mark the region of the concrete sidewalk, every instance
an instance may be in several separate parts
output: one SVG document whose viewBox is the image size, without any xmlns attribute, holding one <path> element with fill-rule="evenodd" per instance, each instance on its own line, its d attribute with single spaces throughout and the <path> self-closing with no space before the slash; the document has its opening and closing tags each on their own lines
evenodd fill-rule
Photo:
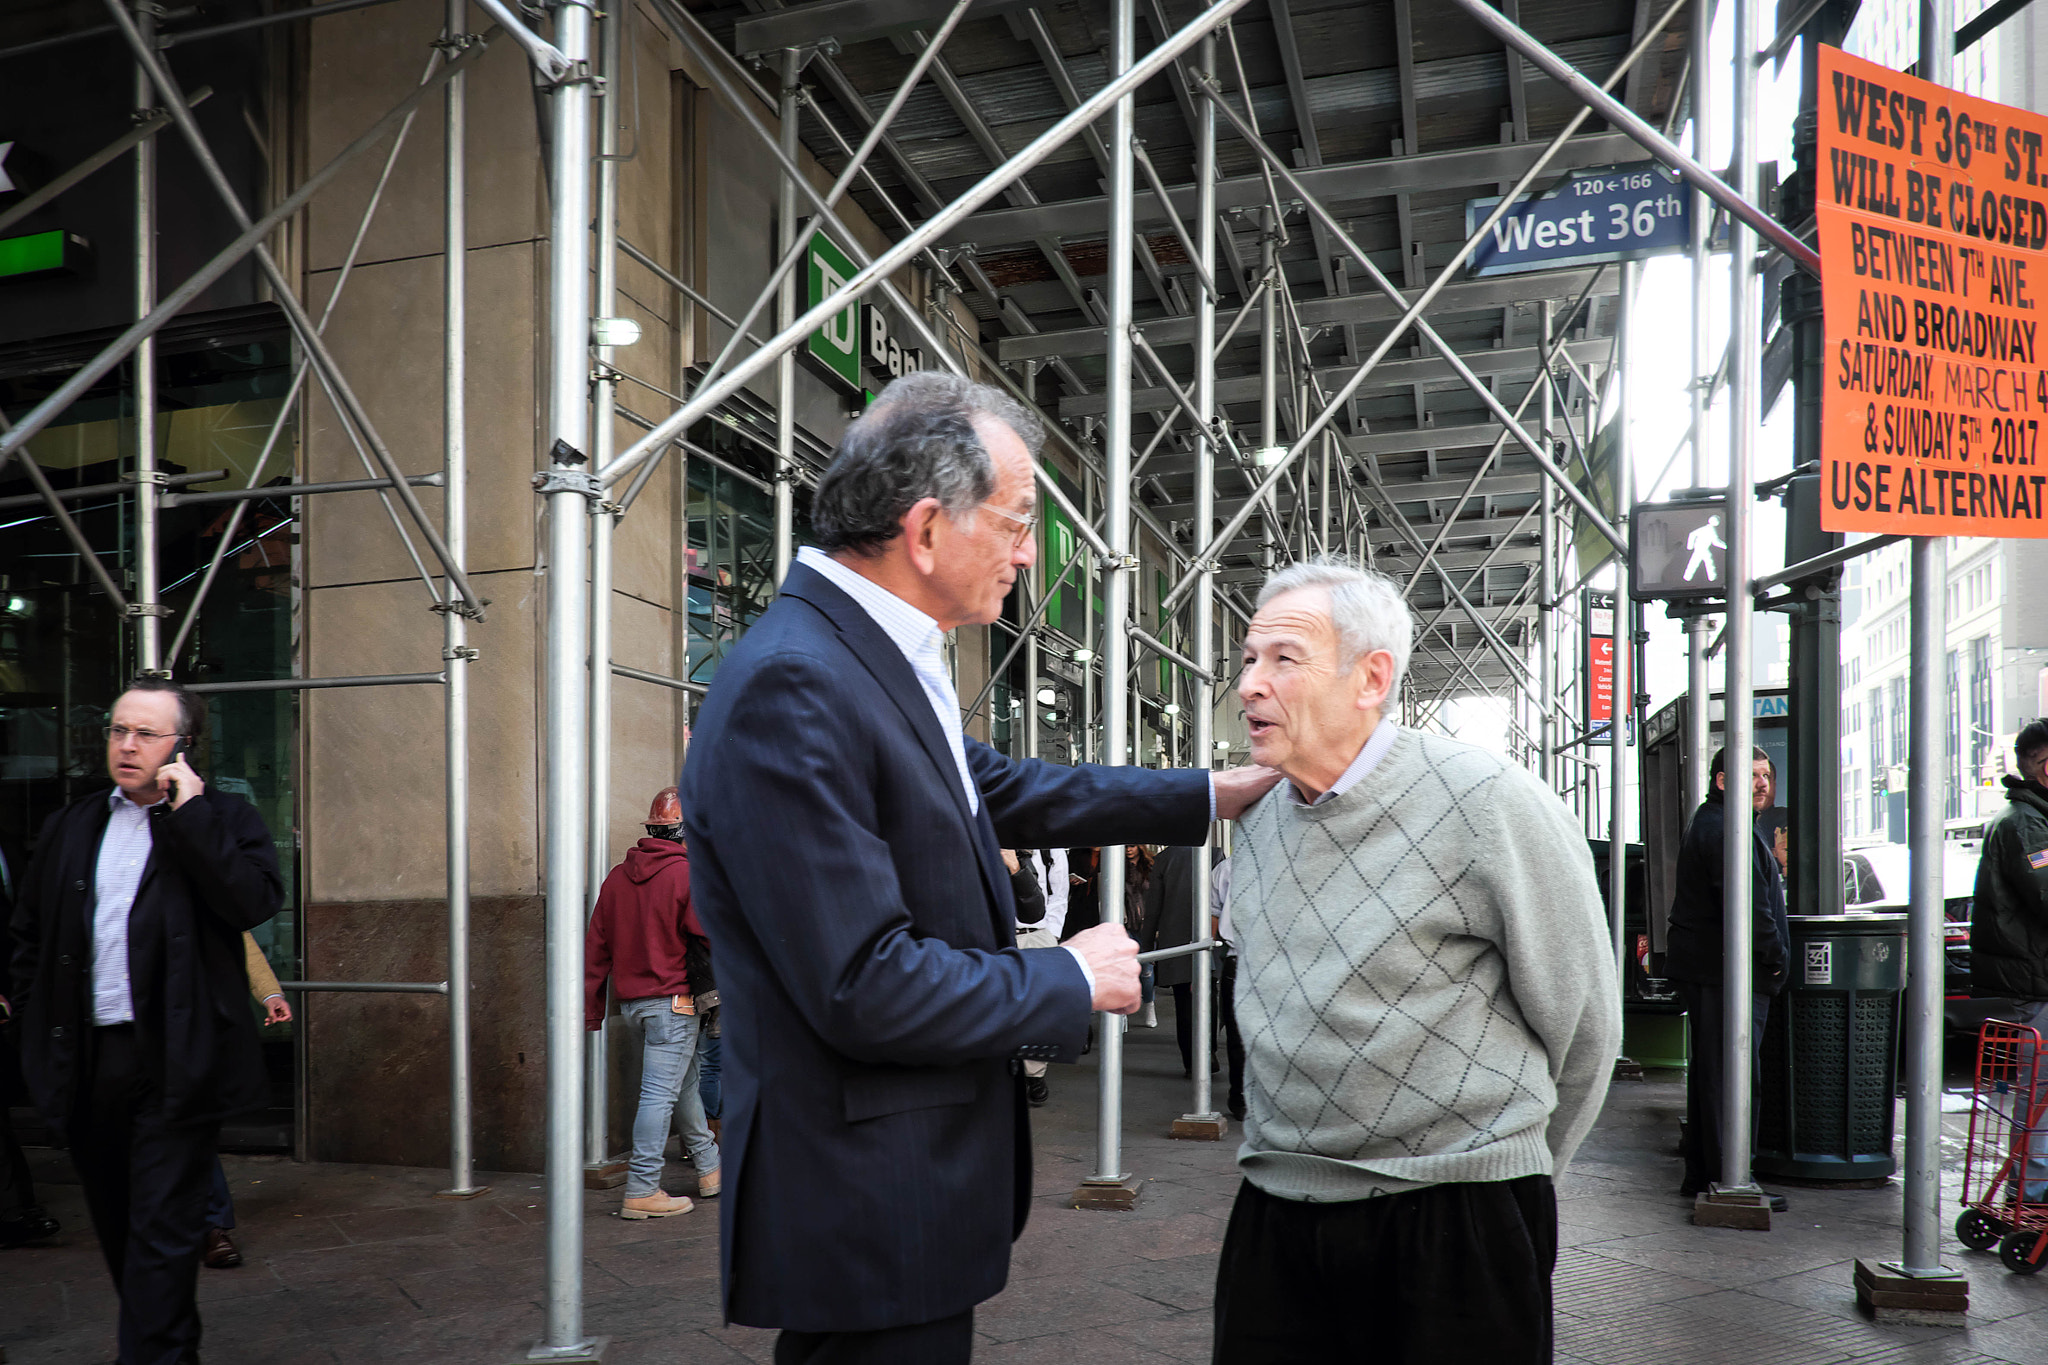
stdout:
<svg viewBox="0 0 2048 1365">
<path fill-rule="evenodd" d="M 1598 1129 L 1559 1188 L 1562 1250 L 1556 1283 L 1559 1360 L 1567 1365 L 1825 1365 L 2031 1365 L 2048 1360 L 2048 1276 L 2014 1278 L 1990 1254 L 1951 1250 L 1972 1281 L 1968 1330 L 1876 1326 L 1857 1314 L 1850 1286 L 1852 1259 L 1897 1256 L 1899 1191 L 1786 1190 L 1793 1208 L 1768 1235 L 1692 1228 L 1672 1148 L 1684 1098 L 1676 1075 L 1655 1072 L 1648 1081 L 1616 1083 Z M 431 1199 L 442 1172 L 229 1157 L 246 1266 L 201 1274 L 208 1365 L 397 1365 L 407 1362 L 510 1364 L 536 1339 L 541 1323 L 541 1191 L 536 1176 L 494 1174 L 491 1195 L 462 1204 Z M 1038 1203 L 1014 1259 L 1009 1289 L 978 1311 L 979 1363 L 1065 1365 L 1207 1360 L 1214 1267 L 1235 1186 L 1234 1145 L 1173 1142 L 1162 1135 L 1188 1101 L 1166 1010 L 1159 1029 L 1128 1033 L 1126 1167 L 1147 1181 L 1138 1210 L 1125 1214 L 1075 1212 L 1064 1203 L 1093 1163 L 1093 1066 L 1053 1068 L 1053 1103 L 1036 1114 Z M 716 1204 L 673 1219 L 628 1223 L 613 1217 L 617 1192 L 586 1196 L 586 1325 L 614 1340 L 609 1360 L 623 1364 L 769 1360 L 772 1333 L 719 1325 Z M 53 1246 L 0 1253 L 0 1338 L 11 1364 L 110 1360 L 114 1301 L 63 1152 L 32 1152 L 47 1203 L 66 1228 Z"/>
</svg>

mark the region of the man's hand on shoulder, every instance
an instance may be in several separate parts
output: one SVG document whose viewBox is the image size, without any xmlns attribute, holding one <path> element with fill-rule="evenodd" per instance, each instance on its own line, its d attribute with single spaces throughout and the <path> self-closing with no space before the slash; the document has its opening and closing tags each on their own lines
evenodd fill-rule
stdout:
<svg viewBox="0 0 2048 1365">
<path fill-rule="evenodd" d="M 1233 820 L 1238 818 L 1277 784 L 1283 776 L 1278 770 L 1256 765 L 1218 770 L 1211 774 L 1218 820 Z"/>
<path fill-rule="evenodd" d="M 1137 960 L 1138 946 L 1120 924 L 1098 924 L 1073 936 L 1062 945 L 1082 955 L 1095 979 L 1092 1010 L 1126 1015 L 1134 1013 L 1141 1003 L 1140 970 Z"/>
</svg>

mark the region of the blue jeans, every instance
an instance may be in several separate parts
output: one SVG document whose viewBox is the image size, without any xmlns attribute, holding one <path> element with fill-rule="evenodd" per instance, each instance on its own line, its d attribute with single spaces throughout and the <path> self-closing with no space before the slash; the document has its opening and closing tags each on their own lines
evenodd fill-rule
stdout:
<svg viewBox="0 0 2048 1365">
<path fill-rule="evenodd" d="M 620 1014 L 640 1024 L 643 1041 L 643 1075 L 625 1191 L 627 1198 L 644 1198 L 660 1190 L 666 1144 L 672 1118 L 687 1155 L 701 1178 L 719 1169 L 719 1149 L 709 1130 L 698 1091 L 697 1016 L 674 1014 L 669 996 L 621 1001 Z"/>
<path fill-rule="evenodd" d="M 700 1071 L 698 1089 L 706 1117 L 715 1120 L 722 1118 L 722 1050 L 720 1037 L 700 1033 L 698 1048 Z"/>
</svg>

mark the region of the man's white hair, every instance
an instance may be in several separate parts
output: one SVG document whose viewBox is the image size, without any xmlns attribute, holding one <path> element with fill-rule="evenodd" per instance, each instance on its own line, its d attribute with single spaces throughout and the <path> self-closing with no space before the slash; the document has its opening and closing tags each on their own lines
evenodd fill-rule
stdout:
<svg viewBox="0 0 2048 1365">
<path fill-rule="evenodd" d="M 1341 668 L 1349 669 L 1368 653 L 1382 649 L 1392 654 L 1394 667 L 1388 695 L 1390 704 L 1398 693 L 1410 661 L 1415 627 L 1415 618 L 1392 578 L 1342 556 L 1328 555 L 1289 564 L 1270 575 L 1261 589 L 1256 604 L 1260 610 L 1279 595 L 1301 589 L 1321 587 L 1328 591 L 1333 624 L 1339 640 Z"/>
</svg>

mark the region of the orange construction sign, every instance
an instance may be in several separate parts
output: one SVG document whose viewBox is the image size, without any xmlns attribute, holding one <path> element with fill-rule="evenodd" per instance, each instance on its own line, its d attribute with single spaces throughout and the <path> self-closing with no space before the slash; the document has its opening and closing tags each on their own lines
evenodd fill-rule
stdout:
<svg viewBox="0 0 2048 1365">
<path fill-rule="evenodd" d="M 2048 364 L 2039 305 L 2048 288 L 2048 118 L 1941 87 L 1823 46 L 1819 52 L 1819 116 L 1816 200 L 1825 312 L 1822 529 L 1929 536 L 2048 537 L 2048 466 L 2042 459 L 2042 427 L 2048 420 Z"/>
</svg>

